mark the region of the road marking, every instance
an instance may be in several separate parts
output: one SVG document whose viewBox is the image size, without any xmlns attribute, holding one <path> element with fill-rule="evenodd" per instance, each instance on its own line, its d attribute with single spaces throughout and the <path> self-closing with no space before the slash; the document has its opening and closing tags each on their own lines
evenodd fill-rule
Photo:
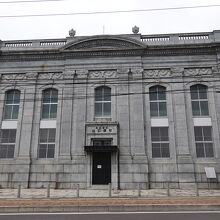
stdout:
<svg viewBox="0 0 220 220">
<path fill-rule="evenodd" d="M 78 212 L 80 213 L 75 212 L 71 213 L 72 212 L 66 213 L 57 212 L 51 213 L 15 213 L 0 213 L 0 216 L 4 216 L 4 215 L 8 216 L 23 215 L 100 215 L 107 214 L 111 215 L 124 214 L 203 214 L 207 213 L 207 214 L 211 213 L 216 214 L 220 213 L 220 211 L 175 211 L 159 212 L 161 211 L 155 212 L 149 212 L 145 211 L 147 212 Z"/>
</svg>

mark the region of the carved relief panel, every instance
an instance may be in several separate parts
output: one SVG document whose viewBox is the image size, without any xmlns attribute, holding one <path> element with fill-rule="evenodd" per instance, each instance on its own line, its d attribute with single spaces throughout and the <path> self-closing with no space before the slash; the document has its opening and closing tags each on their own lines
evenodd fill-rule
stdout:
<svg viewBox="0 0 220 220">
<path fill-rule="evenodd" d="M 112 139 L 112 144 L 114 145 L 118 145 L 118 131 L 119 133 L 118 127 L 118 123 L 114 122 L 100 122 L 98 123 L 92 122 L 88 123 L 86 123 L 86 145 L 89 146 L 91 145 L 93 139 Z"/>
</svg>

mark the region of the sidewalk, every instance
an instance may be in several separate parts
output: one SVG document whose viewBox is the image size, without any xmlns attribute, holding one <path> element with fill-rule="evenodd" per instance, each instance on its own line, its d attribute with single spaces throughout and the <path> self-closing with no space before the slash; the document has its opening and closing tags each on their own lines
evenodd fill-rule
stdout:
<svg viewBox="0 0 220 220">
<path fill-rule="evenodd" d="M 220 211 L 220 190 L 199 190 L 199 196 L 197 196 L 194 190 L 178 190 L 170 189 L 168 198 L 167 190 L 156 189 L 152 190 L 142 190 L 139 192 L 136 190 L 128 190 L 112 191 L 111 197 L 109 197 L 109 190 L 79 190 L 79 197 L 77 197 L 77 190 L 50 190 L 50 198 L 47 198 L 48 194 L 47 189 L 21 189 L 21 198 L 17 198 L 17 189 L 0 189 L 0 213 L 11 212 L 93 212 L 97 211 L 101 212 L 128 211 L 186 211 L 203 211 L 207 210 L 216 211 L 216 210 Z"/>
<path fill-rule="evenodd" d="M 79 192 L 75 189 L 50 189 L 49 196 L 51 198 L 74 198 L 78 197 L 87 198 L 92 198 L 109 197 L 110 192 L 112 197 L 119 197 L 119 198 L 123 197 L 127 198 L 137 197 L 151 198 L 164 197 L 196 197 L 197 195 L 202 196 L 209 197 L 211 196 L 220 197 L 220 190 L 204 190 L 200 189 L 197 193 L 194 189 L 170 189 L 169 191 L 166 189 L 159 189 L 139 190 L 141 191 L 135 190 L 111 190 L 111 192 L 107 189 L 100 190 L 96 189 L 79 189 Z M 48 189 L 21 189 L 20 198 L 48 198 Z M 18 198 L 18 189 L 0 189 L 0 199 L 13 198 Z"/>
</svg>

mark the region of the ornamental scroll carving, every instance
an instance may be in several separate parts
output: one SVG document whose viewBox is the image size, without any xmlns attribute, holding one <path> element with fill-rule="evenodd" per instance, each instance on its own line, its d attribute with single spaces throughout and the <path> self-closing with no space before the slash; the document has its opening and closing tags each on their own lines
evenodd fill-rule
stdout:
<svg viewBox="0 0 220 220">
<path fill-rule="evenodd" d="M 171 69 L 172 77 L 181 77 L 183 75 L 184 69 L 185 68 L 179 67 L 172 67 Z"/>
<path fill-rule="evenodd" d="M 52 73 L 54 72 L 46 73 L 39 73 L 38 78 L 39 79 L 55 80 L 58 79 L 73 79 L 76 74 L 75 71 L 66 71 L 65 73 L 61 72 L 56 72 Z"/>
<path fill-rule="evenodd" d="M 170 69 L 156 69 L 152 70 L 144 70 L 144 77 L 157 78 L 167 77 L 171 77 L 171 73 Z"/>
<path fill-rule="evenodd" d="M 8 81 L 12 82 L 11 81 L 21 80 L 25 80 L 26 78 L 26 74 L 2 74 L 2 78 L 0 79 Z"/>
<path fill-rule="evenodd" d="M 218 74 L 219 73 L 219 69 L 220 65 L 218 68 L 218 65 L 214 65 L 216 66 L 212 66 L 212 73 L 214 74 Z"/>
<path fill-rule="evenodd" d="M 59 79 L 63 79 L 64 78 L 64 74 L 61 72 L 54 73 L 50 72 L 52 73 L 39 73 L 38 78 L 39 79 L 49 79 L 47 80 L 53 79 L 51 80 Z"/>
<path fill-rule="evenodd" d="M 1 79 L 2 80 L 10 81 L 10 82 L 18 80 L 34 80 L 38 78 L 39 79 L 53 80 L 60 79 L 72 79 L 74 76 L 75 72 L 73 71 L 69 71 L 65 73 L 61 72 L 53 73 L 43 73 L 31 72 L 24 74 L 2 74 Z"/>
<path fill-rule="evenodd" d="M 186 68 L 188 69 L 184 69 L 184 76 L 198 76 L 211 75 L 212 73 L 212 69 L 210 68 Z"/>
<path fill-rule="evenodd" d="M 132 74 L 134 75 L 138 75 L 142 74 L 144 70 L 139 68 L 135 68 L 137 69 L 131 69 Z"/>
<path fill-rule="evenodd" d="M 76 72 L 73 70 L 69 71 L 65 71 L 64 75 L 63 73 L 63 78 L 66 79 L 72 79 L 76 76 Z"/>
<path fill-rule="evenodd" d="M 26 73 L 26 79 L 36 79 L 38 75 L 38 73 L 36 72 L 28 72 L 30 73 Z"/>
<path fill-rule="evenodd" d="M 115 70 L 102 70 L 98 71 L 89 71 L 90 77 L 93 78 L 116 78 L 117 76 L 117 71 Z"/>
</svg>

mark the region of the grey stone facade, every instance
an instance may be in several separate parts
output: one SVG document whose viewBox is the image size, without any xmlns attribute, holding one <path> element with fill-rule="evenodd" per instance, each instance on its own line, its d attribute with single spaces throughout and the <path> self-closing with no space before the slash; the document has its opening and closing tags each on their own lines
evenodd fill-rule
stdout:
<svg viewBox="0 0 220 220">
<path fill-rule="evenodd" d="M 78 183 L 82 189 L 93 187 L 92 183 L 94 150 L 91 143 L 96 139 L 112 141 L 112 145 L 108 149 L 111 155 L 111 181 L 113 188 L 130 189 L 136 189 L 139 185 L 142 189 L 153 188 L 166 188 L 168 184 L 174 188 L 195 187 L 196 183 L 200 188 L 214 188 L 219 187 L 220 171 L 220 96 L 218 92 L 220 87 L 220 30 L 209 33 L 201 33 L 158 35 L 143 35 L 139 34 L 125 35 L 107 35 L 83 37 L 74 36 L 62 39 L 15 41 L 0 41 L 0 123 L 1 129 L 16 129 L 16 138 L 13 158 L 0 158 L 0 187 L 7 188 L 15 188 L 19 183 L 24 187 L 45 187 L 49 184 L 55 188 L 74 188 Z M 169 133 L 169 157 L 158 158 L 152 157 L 151 127 L 162 127 L 168 127 Z M 194 117 L 192 113 L 192 105 L 190 93 L 191 85 L 201 84 L 207 86 L 209 114 L 203 117 Z M 212 130 L 212 144 L 214 153 L 213 157 L 197 157 L 194 129 L 195 126 L 210 126 Z M 150 104 L 149 89 L 156 84 L 166 88 L 166 95 L 167 115 L 163 117 L 150 117 Z M 111 89 L 111 117 L 95 117 L 95 89 L 101 86 L 106 86 Z M 39 136 L 40 128 L 56 128 L 54 158 L 39 158 Z M 57 115 L 56 119 L 43 120 L 41 116 L 42 108 L 42 92 L 49 88 L 57 89 L 58 93 Z M 17 120 L 4 120 L 6 92 L 13 89 L 20 90 L 20 102 Z M 208 179 L 204 167 L 214 167 L 216 174 L 216 178 L 212 180 Z"/>
</svg>

